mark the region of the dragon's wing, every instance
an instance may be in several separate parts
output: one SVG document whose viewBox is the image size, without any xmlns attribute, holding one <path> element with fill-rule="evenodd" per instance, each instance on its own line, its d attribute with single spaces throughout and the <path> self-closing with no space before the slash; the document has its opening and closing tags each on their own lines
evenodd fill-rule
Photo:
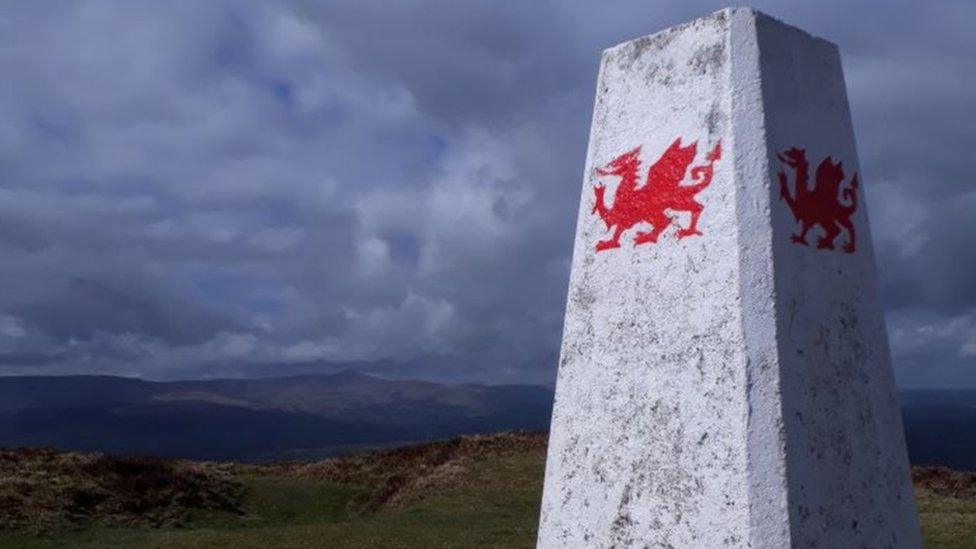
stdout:
<svg viewBox="0 0 976 549">
<path fill-rule="evenodd" d="M 673 188 L 679 186 L 684 178 L 690 165 L 697 153 L 697 141 L 685 147 L 681 147 L 681 138 L 679 137 L 669 146 L 661 156 L 649 169 L 645 186 L 649 188 Z"/>
</svg>

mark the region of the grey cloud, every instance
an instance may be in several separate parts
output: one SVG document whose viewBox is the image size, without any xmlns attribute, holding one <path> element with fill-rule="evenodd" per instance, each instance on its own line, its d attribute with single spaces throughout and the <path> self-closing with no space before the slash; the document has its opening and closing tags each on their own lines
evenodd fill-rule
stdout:
<svg viewBox="0 0 976 549">
<path fill-rule="evenodd" d="M 13 313 L 57 339 L 66 340 L 90 340 L 98 331 L 119 335 L 133 333 L 151 334 L 166 342 L 178 345 L 206 341 L 223 329 L 233 329 L 233 322 L 201 310 L 194 305 L 166 299 L 166 295 L 157 289 L 136 284 L 129 287 L 128 281 L 117 280 L 100 281 L 83 278 L 71 278 L 60 288 L 46 288 L 51 292 L 43 297 L 37 296 L 31 302 L 15 304 L 9 308 Z"/>
<path fill-rule="evenodd" d="M 55 352 L 20 352 L 12 351 L 0 353 L 0 366 L 30 367 L 31 368 L 43 366 L 73 358 L 71 354 Z"/>
<path fill-rule="evenodd" d="M 718 2 L 627 2 L 607 6 L 586 2 L 313 2 L 12 2 L 0 14 L 0 255 L 0 372 L 111 372 L 170 378 L 301 371 L 336 360 L 404 375 L 550 383 L 555 366 L 572 236 L 599 52 L 604 47 L 719 9 Z M 976 39 L 966 26 L 976 10 L 966 2 L 940 2 L 921 10 L 912 2 L 803 4 L 769 1 L 757 7 L 840 43 L 843 51 L 892 331 L 913 336 L 920 345 L 895 348 L 901 378 L 912 384 L 930 383 L 917 365 L 940 360 L 960 372 L 972 363 L 965 329 L 976 316 L 976 262 L 971 243 L 973 195 L 967 153 L 976 143 L 966 122 L 976 89 L 969 66 Z M 941 370 L 934 379 L 957 379 Z"/>
</svg>

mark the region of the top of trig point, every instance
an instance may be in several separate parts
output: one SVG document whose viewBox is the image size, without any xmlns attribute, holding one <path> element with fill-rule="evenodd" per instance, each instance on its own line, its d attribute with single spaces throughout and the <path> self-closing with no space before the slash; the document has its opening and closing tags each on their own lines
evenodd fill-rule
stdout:
<svg viewBox="0 0 976 549">
<path fill-rule="evenodd" d="M 755 19 L 764 19 L 801 34 L 812 40 L 825 42 L 837 47 L 832 41 L 813 34 L 799 27 L 786 23 L 779 19 L 759 10 L 749 6 L 728 6 L 711 14 L 652 33 L 648 35 L 628 40 L 605 49 L 605 53 L 619 48 L 634 48 L 640 51 L 655 44 L 660 45 L 666 44 L 671 36 L 682 32 L 690 28 L 708 25 L 714 22 L 722 22 L 735 14 L 743 15 Z"/>
</svg>

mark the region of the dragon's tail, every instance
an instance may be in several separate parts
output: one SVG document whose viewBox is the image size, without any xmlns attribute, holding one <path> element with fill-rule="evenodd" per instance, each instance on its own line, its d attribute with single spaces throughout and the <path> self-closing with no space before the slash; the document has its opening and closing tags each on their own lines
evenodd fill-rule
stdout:
<svg viewBox="0 0 976 549">
<path fill-rule="evenodd" d="M 685 193 L 689 195 L 694 195 L 703 190 L 711 184 L 711 178 L 709 178 L 704 181 L 690 185 L 680 186 L 678 188 Z"/>
<path fill-rule="evenodd" d="M 843 190 L 842 195 L 844 199 L 850 202 L 850 206 L 844 206 L 844 210 L 851 214 L 856 211 L 858 203 L 858 191 L 859 183 L 858 174 L 855 173 L 851 181 L 850 187 Z"/>
<path fill-rule="evenodd" d="M 691 178 L 696 181 L 696 183 L 689 185 L 679 187 L 682 191 L 686 191 L 690 194 L 695 194 L 703 190 L 711 184 L 713 177 L 714 170 L 712 164 L 706 164 L 708 165 L 696 167 L 691 170 Z"/>
<path fill-rule="evenodd" d="M 704 165 L 695 167 L 691 171 L 691 179 L 698 181 L 691 185 L 681 187 L 681 189 L 693 195 L 699 192 L 709 186 L 713 178 L 714 172 L 714 163 L 721 158 L 721 143 L 719 140 L 707 156 L 708 163 Z"/>
</svg>

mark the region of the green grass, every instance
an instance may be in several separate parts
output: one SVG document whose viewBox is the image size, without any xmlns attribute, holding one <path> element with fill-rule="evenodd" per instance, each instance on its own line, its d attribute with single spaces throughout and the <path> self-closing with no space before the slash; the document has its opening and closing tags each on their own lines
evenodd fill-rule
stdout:
<svg viewBox="0 0 976 549">
<path fill-rule="evenodd" d="M 95 526 L 79 531 L 40 536 L 24 534 L 0 536 L 0 548 L 99 547 L 151 548 L 276 547 L 332 547 L 336 548 L 395 547 L 532 547 L 534 543 L 543 465 L 541 456 L 504 456 L 474 466 L 463 484 L 429 496 L 403 509 L 386 510 L 368 517 L 349 512 L 350 503 L 362 491 L 323 482 L 287 477 L 244 477 L 248 513 L 243 517 L 222 513 L 197 514 L 189 527 L 156 529 Z"/>
<path fill-rule="evenodd" d="M 915 490 L 924 542 L 927 549 L 971 549 L 976 547 L 976 501 L 936 496 L 926 490 Z"/>
<path fill-rule="evenodd" d="M 460 482 L 453 483 L 448 489 L 433 491 L 399 509 L 387 509 L 365 517 L 352 511 L 357 497 L 367 492 L 365 488 L 349 488 L 324 482 L 285 476 L 240 476 L 246 488 L 247 513 L 243 516 L 217 512 L 197 513 L 188 527 L 155 529 L 94 526 L 83 530 L 50 535 L 0 534 L 0 548 L 101 547 L 150 548 L 232 548 L 301 547 L 362 548 L 534 547 L 544 459 L 538 452 L 510 455 L 473 463 Z M 939 497 L 923 489 L 917 495 L 926 548 L 938 549 L 976 548 L 976 501 Z"/>
</svg>

